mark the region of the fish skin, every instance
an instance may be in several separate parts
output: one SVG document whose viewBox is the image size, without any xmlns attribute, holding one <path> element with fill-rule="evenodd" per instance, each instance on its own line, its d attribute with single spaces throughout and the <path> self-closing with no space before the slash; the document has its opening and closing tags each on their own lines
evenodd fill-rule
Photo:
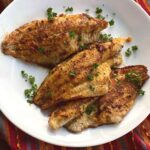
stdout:
<svg viewBox="0 0 150 150">
<path fill-rule="evenodd" d="M 70 122 L 66 125 L 64 126 L 70 131 L 76 133 L 80 132 L 87 128 L 101 126 L 99 125 L 109 124 L 120 123 L 133 106 L 138 95 L 138 92 L 141 88 L 143 84 L 147 81 L 149 77 L 147 73 L 147 69 L 145 66 L 139 65 L 135 65 L 137 66 L 131 66 L 113 70 L 111 76 L 111 84 L 109 92 L 105 95 L 99 98 L 94 104 L 96 108 L 94 112 L 90 115 L 88 115 L 84 113 L 77 118 Z M 136 86 L 132 83 L 128 81 L 124 78 L 124 74 L 125 74 L 130 71 L 135 71 L 141 75 L 142 79 L 140 86 Z M 114 75 L 116 76 L 117 75 L 118 76 L 119 82 L 113 77 Z"/>
<path fill-rule="evenodd" d="M 43 82 L 39 88 L 33 100 L 35 104 L 36 104 L 42 108 L 42 109 L 46 109 L 61 102 L 66 101 L 89 97 L 94 96 L 99 96 L 105 93 L 108 88 L 108 79 L 110 71 L 108 64 L 104 64 L 103 66 L 96 68 L 102 70 L 100 73 L 100 76 L 96 77 L 95 75 L 93 81 L 89 81 L 87 80 L 87 76 L 90 72 L 94 63 L 96 63 L 100 64 L 110 58 L 111 58 L 120 52 L 122 48 L 122 42 L 120 45 L 120 42 L 116 43 L 116 39 L 112 40 L 114 41 L 103 43 L 99 42 L 96 46 L 96 48 L 84 50 L 85 51 L 80 52 L 70 59 L 60 64 L 53 69 Z M 87 90 L 87 84 L 92 83 L 96 84 L 96 81 L 101 81 L 101 85 L 98 86 L 97 91 L 97 92 L 93 94 L 92 91 L 90 94 Z M 77 73 L 76 74 L 75 78 L 70 77 L 69 74 L 70 71 L 74 71 Z M 47 92 L 52 92 L 52 93 L 51 97 L 46 96 Z M 103 49 L 99 51 L 99 47 L 103 47 Z M 82 87 L 83 89 L 84 87 L 84 93 L 83 93 L 79 91 L 83 91 Z M 104 73 L 105 71 L 105 75 L 102 75 L 101 72 Z"/>
<path fill-rule="evenodd" d="M 32 63 L 38 64 L 43 66 L 52 68 L 57 64 L 63 61 L 67 58 L 73 54 L 78 52 L 80 45 L 88 44 L 99 40 L 99 32 L 107 27 L 108 23 L 104 20 L 97 19 L 90 16 L 86 14 L 68 15 L 62 14 L 55 18 L 51 21 L 46 20 L 39 20 L 33 21 L 22 26 L 17 29 L 5 37 L 1 45 L 3 53 L 23 60 Z M 69 32 L 75 32 L 75 36 L 71 38 Z"/>
<path fill-rule="evenodd" d="M 50 115 L 49 120 L 49 125 L 51 129 L 56 130 L 61 127 L 68 123 L 70 121 L 82 114 L 85 110 L 86 107 L 94 103 L 98 97 L 96 97 L 92 99 L 90 98 L 81 99 L 76 101 L 72 101 L 66 102 L 57 106 L 52 112 Z M 111 67 L 120 65 L 122 63 L 122 59 L 121 55 L 118 55 L 113 58 L 106 61 L 106 63 L 108 63 Z"/>
</svg>

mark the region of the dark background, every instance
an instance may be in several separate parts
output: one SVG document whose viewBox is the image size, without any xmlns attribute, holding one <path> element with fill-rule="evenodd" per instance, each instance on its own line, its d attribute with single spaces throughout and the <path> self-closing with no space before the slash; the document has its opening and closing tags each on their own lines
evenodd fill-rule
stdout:
<svg viewBox="0 0 150 150">
<path fill-rule="evenodd" d="M 0 14 L 4 8 L 10 3 L 13 1 L 11 0 L 0 0 Z"/>
</svg>

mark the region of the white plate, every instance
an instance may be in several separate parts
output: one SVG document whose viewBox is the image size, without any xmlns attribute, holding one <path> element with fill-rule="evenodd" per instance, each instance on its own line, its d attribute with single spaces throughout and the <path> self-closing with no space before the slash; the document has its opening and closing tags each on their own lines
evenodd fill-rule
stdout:
<svg viewBox="0 0 150 150">
<path fill-rule="evenodd" d="M 34 75 L 39 86 L 47 74 L 48 70 L 41 67 L 29 64 L 5 55 L 4 56 L 0 51 L 0 107 L 2 111 L 11 122 L 24 131 L 29 134 L 39 139 L 53 144 L 67 146 L 78 147 L 91 146 L 105 143 L 113 140 L 125 134 L 137 126 L 142 121 L 146 118 L 150 111 L 150 80 L 145 84 L 143 88 L 146 92 L 144 96 L 137 98 L 136 103 L 133 108 L 119 125 L 109 125 L 101 126 L 97 128 L 93 129 L 89 129 L 81 133 L 77 134 L 73 134 L 69 132 L 62 128 L 59 131 L 53 132 L 48 128 L 48 117 L 46 113 L 42 113 L 39 108 L 33 105 L 29 105 L 26 101 L 23 94 L 24 89 L 28 87 L 27 83 L 25 83 L 20 74 L 20 70 L 24 70 L 30 74 Z M 115 22 L 115 26 L 111 27 L 105 31 L 110 33 L 114 36 L 132 36 L 134 39 L 132 45 L 137 44 L 140 47 L 136 54 L 133 55 L 129 58 L 125 58 L 126 65 L 141 64 L 146 65 L 150 71 L 150 19 L 148 15 L 134 2 L 130 0 L 121 0 L 123 1 L 115 0 L 47 0 L 16 0 L 0 15 L 0 43 L 4 36 L 11 31 L 29 21 L 46 17 L 45 12 L 48 7 L 53 7 L 56 12 L 60 13 L 64 12 L 63 6 L 71 6 L 75 9 L 73 13 L 79 13 L 84 12 L 85 9 L 90 8 L 90 14 L 93 15 L 96 7 L 101 7 L 104 11 L 104 15 L 109 14 L 108 20 L 114 18 Z M 127 45 L 122 52 L 123 56 L 125 49 L 131 45 Z M 113 17 L 112 13 L 116 13 L 116 17 Z"/>
</svg>

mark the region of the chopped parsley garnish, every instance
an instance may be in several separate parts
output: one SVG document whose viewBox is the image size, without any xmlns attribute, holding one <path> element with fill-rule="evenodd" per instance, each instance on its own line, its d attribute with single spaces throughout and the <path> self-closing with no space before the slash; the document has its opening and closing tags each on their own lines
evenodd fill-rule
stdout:
<svg viewBox="0 0 150 150">
<path fill-rule="evenodd" d="M 127 49 L 125 53 L 125 54 L 128 58 L 132 53 L 132 50 L 134 52 L 138 50 L 138 46 L 135 45 L 133 46 L 132 47 Z"/>
<path fill-rule="evenodd" d="M 32 100 L 36 93 L 37 89 L 37 84 L 35 84 L 35 77 L 31 76 L 33 75 L 29 75 L 24 71 L 22 69 L 21 73 L 22 77 L 26 80 L 24 81 L 28 81 L 28 83 L 29 83 L 31 88 L 29 89 L 25 89 L 24 94 L 27 99 L 28 104 L 29 103 L 32 103 Z"/>
<path fill-rule="evenodd" d="M 134 71 L 129 71 L 129 72 L 125 74 L 125 79 L 132 83 L 136 86 L 140 86 L 142 82 L 142 79 L 140 74 Z"/>
<path fill-rule="evenodd" d="M 74 71 L 70 71 L 69 74 L 70 77 L 75 77 L 76 76 L 76 72 Z"/>
<path fill-rule="evenodd" d="M 138 46 L 135 45 L 131 47 L 133 52 L 137 51 L 138 50 Z"/>
<path fill-rule="evenodd" d="M 96 17 L 96 18 L 101 19 L 105 19 L 105 17 L 100 14 L 99 13 Z"/>
<path fill-rule="evenodd" d="M 87 79 L 90 81 L 92 81 L 94 78 L 92 74 L 91 73 L 87 75 Z"/>
<path fill-rule="evenodd" d="M 48 20 L 50 21 L 54 19 L 54 17 L 58 16 L 57 15 L 57 13 L 53 12 L 53 8 L 48 8 L 47 11 Z"/>
<path fill-rule="evenodd" d="M 34 77 L 30 75 L 28 78 L 29 83 L 32 85 L 33 85 L 35 81 L 35 77 Z"/>
<path fill-rule="evenodd" d="M 95 13 L 98 14 L 102 13 L 103 10 L 101 8 L 97 7 Z"/>
<path fill-rule="evenodd" d="M 88 48 L 87 47 L 87 45 L 80 45 L 79 48 L 81 50 Z"/>
<path fill-rule="evenodd" d="M 95 63 L 94 62 L 93 67 L 94 69 L 98 68 L 99 64 Z"/>
<path fill-rule="evenodd" d="M 87 74 L 87 79 L 90 81 L 92 81 L 94 78 L 95 75 L 96 77 L 99 75 L 99 71 L 98 73 L 96 69 L 98 68 L 99 64 L 95 63 L 92 65 L 92 67 L 88 75 Z"/>
<path fill-rule="evenodd" d="M 65 10 L 65 12 L 73 12 L 73 7 L 67 7 Z"/>
<path fill-rule="evenodd" d="M 22 70 L 21 73 L 22 76 L 25 80 L 26 82 L 28 79 L 28 74 L 24 72 L 26 71 Z"/>
<path fill-rule="evenodd" d="M 76 33 L 74 31 L 70 31 L 69 34 L 70 38 L 75 38 Z"/>
<path fill-rule="evenodd" d="M 96 90 L 95 89 L 92 85 L 89 85 L 89 89 L 92 91 Z"/>
<path fill-rule="evenodd" d="M 104 19 L 106 18 L 102 16 L 102 12 L 103 10 L 101 8 L 97 7 L 95 11 L 96 15 L 96 18 L 100 19 Z"/>
<path fill-rule="evenodd" d="M 90 105 L 86 107 L 85 112 L 88 116 L 89 115 L 93 112 L 97 110 L 96 109 L 94 105 Z"/>
<path fill-rule="evenodd" d="M 142 96 L 145 94 L 145 91 L 141 89 L 141 91 L 140 89 L 138 93 L 141 97 Z"/>
<path fill-rule="evenodd" d="M 112 26 L 113 26 L 115 22 L 114 21 L 113 19 L 109 21 L 109 25 Z"/>
<path fill-rule="evenodd" d="M 40 53 L 44 53 L 45 49 L 43 47 L 39 47 L 38 50 Z"/>
<path fill-rule="evenodd" d="M 128 48 L 125 53 L 125 54 L 128 58 L 132 53 L 130 48 Z"/>
<path fill-rule="evenodd" d="M 113 39 L 111 35 L 112 34 L 100 34 L 100 38 L 102 41 L 103 42 L 107 42 L 112 40 Z"/>
<path fill-rule="evenodd" d="M 85 12 L 89 12 L 89 9 L 85 9 Z"/>
</svg>

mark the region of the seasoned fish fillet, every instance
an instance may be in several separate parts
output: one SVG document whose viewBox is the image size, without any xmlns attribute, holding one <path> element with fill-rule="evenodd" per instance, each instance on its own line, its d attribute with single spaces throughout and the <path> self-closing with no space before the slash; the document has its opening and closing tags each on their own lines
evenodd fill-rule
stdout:
<svg viewBox="0 0 150 150">
<path fill-rule="evenodd" d="M 85 110 L 86 107 L 94 103 L 96 99 L 98 99 L 97 97 L 92 99 L 90 98 L 88 98 L 75 101 L 70 101 L 66 103 L 66 102 L 63 104 L 58 105 L 51 114 L 49 120 L 49 125 L 51 128 L 56 130 L 57 129 L 61 127 L 73 119 L 77 117 L 82 114 Z M 122 63 L 122 59 L 121 55 L 119 55 L 115 57 L 106 61 L 106 63 L 107 63 L 111 66 L 116 66 L 121 64 Z M 99 84 L 98 82 L 97 84 Z"/>
<path fill-rule="evenodd" d="M 2 51 L 6 54 L 30 62 L 49 67 L 54 66 L 70 56 L 71 55 L 79 51 L 81 46 L 97 41 L 98 41 L 99 37 L 99 32 L 107 27 L 108 23 L 104 20 L 97 19 L 89 16 L 90 15 L 84 14 L 70 15 L 66 15 L 62 14 L 54 19 L 53 21 L 43 20 L 39 20 L 28 23 L 22 26 L 11 33 L 7 36 L 2 43 Z"/>
<path fill-rule="evenodd" d="M 75 100 L 81 98 L 91 97 L 98 96 L 102 95 L 106 93 L 108 89 L 108 83 L 109 79 L 110 69 L 109 65 L 106 62 L 102 65 L 97 65 L 112 57 L 119 53 L 122 47 L 122 43 L 118 42 L 118 40 L 114 39 L 113 41 L 105 43 L 98 43 L 96 44 L 96 48 L 85 50 L 77 54 L 72 58 L 62 63 L 53 69 L 50 73 L 46 78 L 39 88 L 35 97 L 34 98 L 34 103 L 38 105 L 43 109 L 49 108 L 51 106 L 59 103 L 64 101 Z M 95 90 L 96 91 L 92 92 L 89 90 L 89 86 L 92 86 L 95 85 Z M 95 83 L 99 82 L 100 84 L 98 85 Z"/>
<path fill-rule="evenodd" d="M 95 96 L 91 101 L 91 98 L 87 98 L 75 101 L 70 101 L 66 103 L 62 104 L 55 109 L 57 110 L 53 110 L 55 111 L 51 113 L 49 120 L 49 126 L 52 127 L 50 128 L 55 130 L 61 127 L 76 117 L 82 114 L 87 106 L 93 103 L 94 103 L 97 98 Z"/>
<path fill-rule="evenodd" d="M 149 77 L 147 73 L 147 69 L 146 67 L 141 65 L 136 65 L 138 66 L 131 66 L 119 69 L 112 71 L 111 78 L 111 83 L 109 92 L 105 95 L 99 98 L 95 103 L 91 105 L 91 109 L 89 106 L 88 110 L 91 110 L 90 114 L 84 113 L 80 116 L 67 124 L 66 127 L 69 131 L 74 132 L 80 132 L 87 128 L 92 127 L 96 127 L 101 125 L 106 124 L 118 123 L 122 121 L 124 117 L 129 111 L 131 109 L 135 102 L 135 100 L 138 95 L 139 90 Z"/>
</svg>

